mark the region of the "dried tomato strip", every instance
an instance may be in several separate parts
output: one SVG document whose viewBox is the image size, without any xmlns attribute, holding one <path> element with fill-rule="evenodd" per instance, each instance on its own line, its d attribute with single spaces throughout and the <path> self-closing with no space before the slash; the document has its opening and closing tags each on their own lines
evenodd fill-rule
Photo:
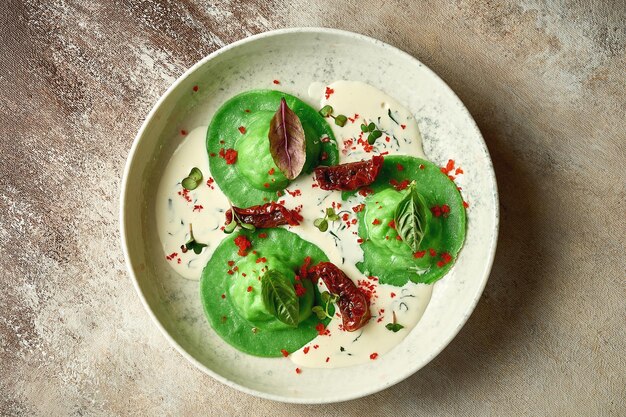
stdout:
<svg viewBox="0 0 626 417">
<path fill-rule="evenodd" d="M 270 228 L 288 224 L 292 226 L 299 225 L 303 218 L 299 213 L 294 210 L 290 210 L 280 204 L 273 202 L 261 205 L 253 206 L 246 208 L 232 207 L 238 218 L 244 223 L 251 224 L 258 228 Z M 232 212 L 230 209 L 225 212 L 226 220 L 226 225 L 230 224 L 232 220 Z"/>
<path fill-rule="evenodd" d="M 317 167 L 314 171 L 315 177 L 321 189 L 328 190 L 340 190 L 351 191 L 372 184 L 378 175 L 383 164 L 384 159 L 383 156 L 373 156 L 371 160 L 365 161 L 355 162 L 328 167 L 324 166 Z"/>
<path fill-rule="evenodd" d="M 321 262 L 312 268 L 312 277 L 316 283 L 318 278 L 323 281 L 330 293 L 338 295 L 339 297 L 337 304 L 341 313 L 344 330 L 352 332 L 357 330 L 366 324 L 371 317 L 369 309 L 369 302 L 366 296 L 343 271 L 333 264 L 328 262 Z"/>
</svg>

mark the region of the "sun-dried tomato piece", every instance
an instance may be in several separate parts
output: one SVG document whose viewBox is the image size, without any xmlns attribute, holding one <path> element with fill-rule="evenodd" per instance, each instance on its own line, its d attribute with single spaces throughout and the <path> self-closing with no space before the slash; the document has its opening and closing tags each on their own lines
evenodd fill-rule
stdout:
<svg viewBox="0 0 626 417">
<path fill-rule="evenodd" d="M 380 171 L 384 160 L 383 156 L 373 156 L 371 160 L 367 161 L 355 162 L 328 167 L 324 166 L 317 167 L 314 171 L 316 179 L 321 189 L 328 190 L 342 190 L 349 191 L 358 189 L 358 188 L 372 184 L 375 180 Z"/>
<path fill-rule="evenodd" d="M 294 210 L 290 210 L 280 204 L 273 202 L 261 205 L 253 206 L 246 208 L 233 207 L 233 209 L 242 223 L 251 224 L 258 228 L 270 228 L 288 224 L 292 226 L 299 225 L 303 218 L 299 213 Z M 230 209 L 225 212 L 227 226 L 232 220 L 232 212 Z"/>
<path fill-rule="evenodd" d="M 366 296 L 343 271 L 333 264 L 329 262 L 321 262 L 311 269 L 312 278 L 316 281 L 321 278 L 329 292 L 339 296 L 337 304 L 341 313 L 344 330 L 353 332 L 357 330 L 366 324 L 371 317 L 369 309 L 369 302 Z"/>
</svg>

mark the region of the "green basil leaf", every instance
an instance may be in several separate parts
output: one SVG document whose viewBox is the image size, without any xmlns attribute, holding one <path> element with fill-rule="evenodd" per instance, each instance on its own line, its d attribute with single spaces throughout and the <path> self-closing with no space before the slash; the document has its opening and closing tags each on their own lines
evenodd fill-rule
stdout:
<svg viewBox="0 0 626 417">
<path fill-rule="evenodd" d="M 293 286 L 288 278 L 278 271 L 272 270 L 268 270 L 262 277 L 261 281 L 263 302 L 268 311 L 280 321 L 293 327 L 297 327 L 299 320 L 299 301 Z"/>
<path fill-rule="evenodd" d="M 284 98 L 282 98 L 278 109 L 271 121 L 268 136 L 270 144 L 270 152 L 275 163 L 283 174 L 290 180 L 295 179 L 300 173 L 304 166 L 306 158 L 306 146 L 304 129 L 301 122 L 297 115 L 289 108 Z"/>
<path fill-rule="evenodd" d="M 414 184 L 411 184 L 405 197 L 401 200 L 396 209 L 394 219 L 397 231 L 402 239 L 411 249 L 414 252 L 418 251 L 420 245 L 426 233 L 428 215 L 427 213 L 428 209 L 423 198 L 415 189 Z"/>
</svg>

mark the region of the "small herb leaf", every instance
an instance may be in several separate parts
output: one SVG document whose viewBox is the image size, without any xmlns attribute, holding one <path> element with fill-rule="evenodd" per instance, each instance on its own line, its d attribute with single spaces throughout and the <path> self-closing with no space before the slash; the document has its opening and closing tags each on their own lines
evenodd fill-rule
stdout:
<svg viewBox="0 0 626 417">
<path fill-rule="evenodd" d="M 284 98 L 282 98 L 278 109 L 271 121 L 268 136 L 270 144 L 270 152 L 274 161 L 283 174 L 290 180 L 295 179 L 301 172 L 305 162 L 306 156 L 306 146 L 304 130 L 301 122 L 297 115 L 289 108 Z"/>
<path fill-rule="evenodd" d="M 186 189 L 191 191 L 197 188 L 200 182 L 191 177 L 187 177 L 182 180 L 181 185 Z"/>
<path fill-rule="evenodd" d="M 371 121 L 367 127 L 368 130 L 367 131 L 371 132 L 375 130 L 376 127 L 374 123 L 372 122 Z"/>
<path fill-rule="evenodd" d="M 398 323 L 388 323 L 385 327 L 389 330 L 394 332 L 395 333 L 404 328 L 404 326 Z"/>
<path fill-rule="evenodd" d="M 328 105 L 326 105 L 319 110 L 319 114 L 324 117 L 328 117 L 329 116 L 333 113 L 333 110 L 332 106 Z"/>
<path fill-rule="evenodd" d="M 190 177 L 197 181 L 197 182 L 202 181 L 203 177 L 203 175 L 200 169 L 196 167 L 192 168 L 188 176 L 189 177 Z"/>
<path fill-rule="evenodd" d="M 263 275 L 261 280 L 262 290 L 262 297 L 264 304 L 268 311 L 280 321 L 292 327 L 297 327 L 299 320 L 299 301 L 293 286 L 288 278 L 280 272 L 275 270 L 269 270 Z"/>
<path fill-rule="evenodd" d="M 252 224 L 246 223 L 242 223 L 241 226 L 244 229 L 251 231 L 255 231 L 256 229 L 256 227 Z"/>
<path fill-rule="evenodd" d="M 312 308 L 312 312 L 317 316 L 319 320 L 323 320 L 327 315 L 324 309 L 320 306 L 315 306 Z"/>
<path fill-rule="evenodd" d="M 224 227 L 224 232 L 227 234 L 229 234 L 233 232 L 237 226 L 237 222 L 233 219 L 231 222 Z"/>
<path fill-rule="evenodd" d="M 331 298 L 331 294 L 327 291 L 325 291 L 320 294 L 321 295 L 321 299 L 324 304 L 325 302 L 325 304 L 329 302 Z"/>
<path fill-rule="evenodd" d="M 415 183 L 411 183 L 407 193 L 396 208 L 394 219 L 397 231 L 402 239 L 411 249 L 414 252 L 418 251 L 420 245 L 427 231 L 428 211 L 426 204 L 423 198 L 415 189 Z"/>
</svg>

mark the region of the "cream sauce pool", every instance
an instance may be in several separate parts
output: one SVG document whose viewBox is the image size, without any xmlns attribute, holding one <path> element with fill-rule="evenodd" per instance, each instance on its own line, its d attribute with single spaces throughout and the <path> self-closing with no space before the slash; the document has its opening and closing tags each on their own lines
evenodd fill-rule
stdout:
<svg viewBox="0 0 626 417">
<path fill-rule="evenodd" d="M 432 286 L 410 283 L 402 287 L 379 284 L 375 277 L 366 277 L 354 265 L 364 258 L 358 241 L 356 216 L 352 208 L 362 203 L 365 198 L 358 194 L 342 202 L 340 191 L 325 191 L 317 188 L 311 174 L 299 178 L 290 184 L 282 199 L 286 207 L 291 208 L 302 205 L 303 222 L 299 226 L 286 228 L 324 250 L 331 262 L 338 266 L 360 287 L 372 294 L 370 308 L 372 317 L 366 325 L 355 332 L 347 332 L 340 329 L 342 321 L 338 313 L 328 325 L 326 334 L 318 336 L 302 348 L 288 357 L 301 367 L 330 368 L 348 366 L 375 360 L 401 342 L 419 321 L 431 297 Z M 225 236 L 219 227 L 223 224 L 228 202 L 210 176 L 205 141 L 207 126 L 201 126 L 190 132 L 168 162 L 158 189 L 156 215 L 158 232 L 169 264 L 184 278 L 197 280 L 214 249 Z M 326 105 L 333 106 L 333 115 L 344 114 L 349 120 L 342 128 L 329 119 L 339 147 L 340 163 L 359 161 L 384 152 L 424 157 L 421 138 L 416 120 L 406 108 L 390 96 L 370 85 L 354 81 L 338 81 L 330 85 L 312 84 L 308 91 L 313 102 L 318 102 L 320 108 Z M 196 190 L 185 193 L 180 183 L 194 166 L 200 168 L 204 176 L 202 183 Z M 340 217 L 339 221 L 329 223 L 329 230 L 323 234 L 313 224 L 314 219 L 321 217 L 327 207 L 334 207 Z M 182 254 L 181 245 L 188 240 L 190 222 L 197 241 L 209 244 L 199 256 L 190 251 Z M 371 148 L 361 133 L 361 124 L 372 122 L 384 133 Z M 394 312 L 396 319 L 404 328 L 395 333 L 384 327 L 393 321 Z M 320 280 L 320 290 L 326 289 Z"/>
</svg>

